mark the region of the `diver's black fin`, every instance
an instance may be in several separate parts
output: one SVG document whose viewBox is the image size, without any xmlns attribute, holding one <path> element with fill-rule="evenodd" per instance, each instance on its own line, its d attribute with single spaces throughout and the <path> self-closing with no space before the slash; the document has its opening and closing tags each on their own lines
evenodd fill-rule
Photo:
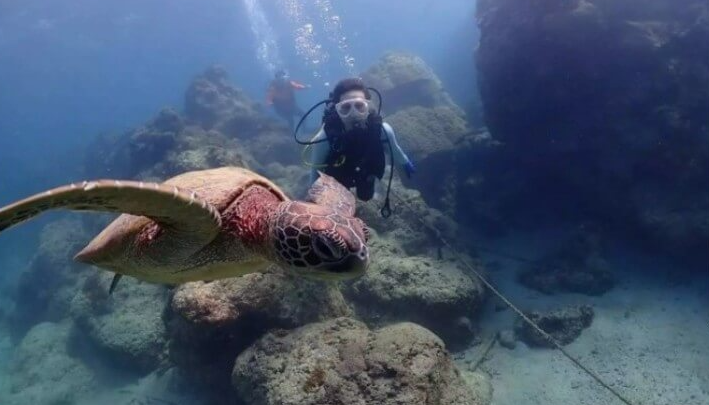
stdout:
<svg viewBox="0 0 709 405">
<path fill-rule="evenodd" d="M 111 295 L 114 291 L 117 285 L 122 277 L 122 274 L 120 274 L 116 273 L 113 278 L 109 289 L 109 295 Z"/>
</svg>

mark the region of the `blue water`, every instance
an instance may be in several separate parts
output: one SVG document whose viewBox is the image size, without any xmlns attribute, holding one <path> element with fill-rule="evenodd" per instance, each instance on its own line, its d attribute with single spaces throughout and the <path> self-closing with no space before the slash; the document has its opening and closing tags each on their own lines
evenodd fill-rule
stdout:
<svg viewBox="0 0 709 405">
<path fill-rule="evenodd" d="M 225 67 L 231 82 L 253 100 L 262 103 L 275 70 L 286 69 L 292 78 L 312 87 L 298 94 L 298 104 L 305 109 L 324 98 L 339 79 L 365 71 L 389 51 L 417 54 L 440 79 L 444 89 L 467 116 L 467 128 L 521 148 L 507 155 L 467 153 L 465 141 L 451 148 L 451 155 L 424 162 L 407 187 L 419 189 L 430 206 L 445 211 L 460 227 L 453 244 L 464 247 L 490 265 L 501 258 L 502 264 L 491 277 L 527 306 L 547 307 L 584 300 L 583 296 L 570 294 L 561 299 L 530 292 L 514 281 L 525 261 L 542 258 L 580 228 L 602 234 L 620 282 L 608 299 L 592 298 L 600 314 L 592 335 L 573 349 L 587 353 L 606 337 L 630 340 L 650 350 L 667 350 L 677 336 L 669 332 L 639 344 L 636 330 L 653 329 L 652 294 L 663 301 L 662 328 L 676 327 L 666 311 L 681 311 L 693 326 L 679 339 L 696 349 L 695 356 L 708 362 L 706 326 L 707 289 L 693 287 L 707 285 L 706 222 L 708 197 L 691 187 L 675 193 L 671 186 L 709 178 L 706 155 L 695 151 L 706 147 L 706 125 L 694 123 L 665 130 L 656 104 L 651 115 L 635 93 L 619 101 L 596 80 L 611 79 L 570 61 L 557 89 L 542 88 L 562 54 L 542 54 L 535 64 L 491 69 L 479 77 L 475 51 L 481 38 L 480 25 L 496 19 L 476 20 L 476 0 L 77 0 L 69 2 L 31 0 L 0 3 L 0 206 L 53 187 L 95 176 L 85 165 L 91 144 L 101 135 L 127 136 L 168 105 L 182 112 L 187 85 L 214 63 Z M 11 320 L 21 274 L 33 265 L 43 227 L 65 217 L 51 213 L 0 234 L 0 363 L 10 362 L 29 325 L 16 326 Z M 601 104 L 631 105 L 638 123 L 624 122 L 613 130 L 638 136 L 616 148 L 602 125 L 587 127 L 572 118 L 557 125 L 558 111 L 544 109 L 575 90 Z M 517 390 L 504 387 L 524 372 L 524 362 L 540 362 L 539 353 L 500 351 L 489 370 L 498 405 L 518 402 L 535 384 L 522 383 Z M 191 395 L 168 397 L 171 389 L 161 373 L 126 375 L 120 369 L 121 382 L 93 393 L 107 402 L 123 386 L 146 398 L 153 394 L 177 403 L 199 403 Z M 702 404 L 709 400 L 709 381 L 702 374 L 707 369 L 680 348 L 666 360 L 686 379 L 692 402 L 686 402 L 679 387 L 669 390 L 681 403 Z M 696 208 L 694 217 L 684 217 L 659 230 L 661 237 L 636 227 L 634 214 L 642 218 L 640 201 L 668 200 L 670 208 Z M 483 39 L 515 42 L 520 47 L 490 47 L 486 52 L 501 52 L 493 61 L 512 60 L 503 53 L 515 53 L 528 43 L 525 33 L 514 28 Z M 487 308 L 481 314 L 482 335 L 494 335 L 493 328 L 513 321 L 508 311 L 504 318 Z M 529 404 L 575 402 L 574 392 L 561 389 L 548 395 L 536 392 Z M 650 157 L 631 169 L 623 167 L 623 159 L 613 160 L 637 145 Z M 519 73 L 518 69 L 536 72 L 540 81 L 504 87 L 505 75 Z M 629 337 L 622 334 L 624 305 L 635 307 L 640 315 Z M 600 193 L 620 193 L 635 184 L 650 184 L 631 199 L 594 198 Z M 688 228 L 687 218 L 697 229 L 676 239 L 702 248 L 685 251 L 671 244 L 674 230 Z M 653 166 L 653 146 L 667 143 L 680 152 Z M 693 112 L 692 79 L 687 81 L 680 105 Z M 659 6 L 648 11 L 684 16 L 694 11 L 683 3 L 671 12 Z M 476 345 L 458 352 L 458 366 L 478 356 Z M 121 368 L 108 359 L 98 361 L 98 374 L 109 374 Z M 592 38 L 569 36 L 569 52 L 583 48 Z M 618 176 L 596 175 L 599 169 L 588 161 L 618 168 Z M 672 93 L 640 73 L 660 98 Z M 583 174 L 578 184 L 563 177 L 565 166 Z M 549 149 L 533 142 L 548 127 Z M 69 318 L 69 308 L 62 308 L 49 319 L 54 322 Z M 509 26 L 525 26 L 525 5 Z M 0 367 L 0 405 L 6 393 L 4 367 Z M 588 117 L 597 112 L 573 110 L 577 97 L 565 113 Z M 669 139 L 688 135 L 687 151 Z M 598 143 L 582 144 L 575 150 L 577 139 L 598 136 Z M 476 188 L 481 176 L 487 175 L 497 183 Z M 693 72 L 709 72 L 699 56 Z M 280 118 L 265 106 L 264 114 L 277 124 Z M 624 365 L 636 358 L 623 352 Z M 581 76 L 594 86 L 574 83 Z M 594 359 L 594 367 L 603 367 L 604 359 Z M 700 100 L 707 89 L 694 89 Z M 628 10 L 641 6 L 626 0 Z M 421 256 L 437 249 L 429 245 Z M 671 241 L 658 248 L 656 240 Z M 677 120 L 693 120 L 679 113 Z M 499 87 L 482 88 L 493 81 Z M 659 287 L 667 279 L 668 291 Z M 704 304 L 704 317 L 696 311 Z M 668 382 L 680 386 L 681 378 Z M 81 401 L 95 401 L 89 394 Z M 706 50 L 697 45 L 697 55 Z M 433 139 L 446 134 L 431 133 Z M 311 123 L 320 118 L 319 109 Z"/>
<path fill-rule="evenodd" d="M 4 84 L 0 96 L 0 195 L 4 203 L 52 186 L 81 178 L 83 149 L 98 133 L 118 133 L 140 125 L 162 107 L 181 105 L 186 83 L 207 66 L 216 63 L 224 65 L 233 76 L 241 78 L 238 85 L 256 100 L 262 100 L 271 73 L 257 59 L 257 45 L 242 3 L 237 0 L 210 0 L 207 4 L 194 0 L 161 1 L 57 2 L 46 0 L 2 5 L 0 16 L 0 80 Z M 460 78 L 455 73 L 472 69 L 472 54 L 466 45 L 457 50 L 439 46 L 440 38 L 451 38 L 451 45 L 472 26 L 474 5 L 462 0 L 449 1 L 445 8 L 429 13 L 435 2 L 424 2 L 423 9 L 401 0 L 388 2 L 335 2 L 338 8 L 329 14 L 347 16 L 343 30 L 358 70 L 368 66 L 384 52 L 391 49 L 412 51 L 420 55 L 443 74 L 450 73 L 450 89 L 462 89 L 461 80 L 470 87 L 474 82 L 473 76 Z M 348 71 L 335 60 L 342 52 L 330 41 L 323 41 L 324 53 L 333 54 L 332 65 L 326 71 L 327 77 L 313 78 L 315 69 L 294 52 L 294 22 L 279 24 L 288 16 L 272 2 L 265 2 L 263 8 L 269 15 L 285 64 L 292 76 L 323 90 L 326 82 L 333 82 Z M 0 251 L 14 252 L 25 251 L 16 238 L 1 235 Z M 327 92 L 315 90 L 303 96 L 301 105 L 320 100 Z M 308 10 L 307 20 L 322 25 L 320 12 Z M 24 238 L 31 238 L 38 225 L 32 224 L 20 231 Z M 469 100 L 474 91 L 464 91 L 457 95 L 464 101 Z M 452 52 L 458 53 L 454 64 L 443 57 Z"/>
</svg>

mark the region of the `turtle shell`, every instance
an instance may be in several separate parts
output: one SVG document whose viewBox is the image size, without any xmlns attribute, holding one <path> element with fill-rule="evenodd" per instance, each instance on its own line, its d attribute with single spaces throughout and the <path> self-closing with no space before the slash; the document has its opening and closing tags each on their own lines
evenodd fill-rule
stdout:
<svg viewBox="0 0 709 405">
<path fill-rule="evenodd" d="M 154 267 L 149 263 L 144 263 L 140 251 L 142 245 L 146 245 L 145 241 L 158 235 L 161 230 L 156 221 L 147 217 L 128 214 L 122 214 L 104 229 L 80 254 L 80 260 L 108 268 L 139 267 L 147 280 L 154 270 L 149 270 L 145 267 Z M 268 179 L 247 169 L 239 167 L 222 167 L 214 169 L 187 172 L 166 180 L 161 186 L 172 186 L 184 191 L 194 192 L 197 200 L 211 205 L 217 212 L 221 213 L 250 186 L 257 185 L 267 188 L 279 199 L 285 201 L 289 199 L 281 189 Z M 171 235 L 166 241 L 170 246 L 161 257 L 167 263 L 171 262 L 176 264 L 190 256 L 201 246 L 195 246 L 188 241 L 190 235 Z M 163 263 L 155 263 L 155 267 L 163 267 Z M 126 266 L 127 262 L 132 262 L 133 265 Z M 183 237 L 185 243 L 181 244 Z"/>
</svg>

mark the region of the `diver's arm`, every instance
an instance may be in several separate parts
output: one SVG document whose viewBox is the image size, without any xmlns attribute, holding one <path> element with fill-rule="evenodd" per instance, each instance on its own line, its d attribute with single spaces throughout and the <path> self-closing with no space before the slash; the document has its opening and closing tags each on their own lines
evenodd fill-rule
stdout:
<svg viewBox="0 0 709 405">
<path fill-rule="evenodd" d="M 299 90 L 308 88 L 309 86 L 306 85 L 293 80 L 291 80 L 289 84 L 290 84 L 293 89 Z"/>
<path fill-rule="evenodd" d="M 383 123 L 383 128 L 388 140 L 392 146 L 392 150 L 394 159 L 394 163 L 398 165 L 404 165 L 411 162 L 408 157 L 397 142 L 395 133 L 393 129 L 387 122 Z M 388 145 L 384 145 L 385 151 L 386 156 L 390 156 Z"/>
<path fill-rule="evenodd" d="M 330 148 L 328 140 L 311 145 L 310 162 L 311 167 L 310 180 L 310 184 L 312 184 L 320 177 L 318 172 L 326 162 Z M 321 127 L 317 134 L 312 138 L 310 142 L 320 141 L 327 138 L 324 129 Z"/>
</svg>

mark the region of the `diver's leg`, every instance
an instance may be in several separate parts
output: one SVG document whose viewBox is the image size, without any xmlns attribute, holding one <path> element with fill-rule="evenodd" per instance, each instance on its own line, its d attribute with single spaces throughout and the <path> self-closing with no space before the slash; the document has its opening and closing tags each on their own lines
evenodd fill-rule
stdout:
<svg viewBox="0 0 709 405">
<path fill-rule="evenodd" d="M 358 199 L 364 201 L 368 201 L 373 198 L 375 187 L 375 176 L 368 176 L 368 177 L 357 182 L 356 188 L 357 194 Z"/>
</svg>

